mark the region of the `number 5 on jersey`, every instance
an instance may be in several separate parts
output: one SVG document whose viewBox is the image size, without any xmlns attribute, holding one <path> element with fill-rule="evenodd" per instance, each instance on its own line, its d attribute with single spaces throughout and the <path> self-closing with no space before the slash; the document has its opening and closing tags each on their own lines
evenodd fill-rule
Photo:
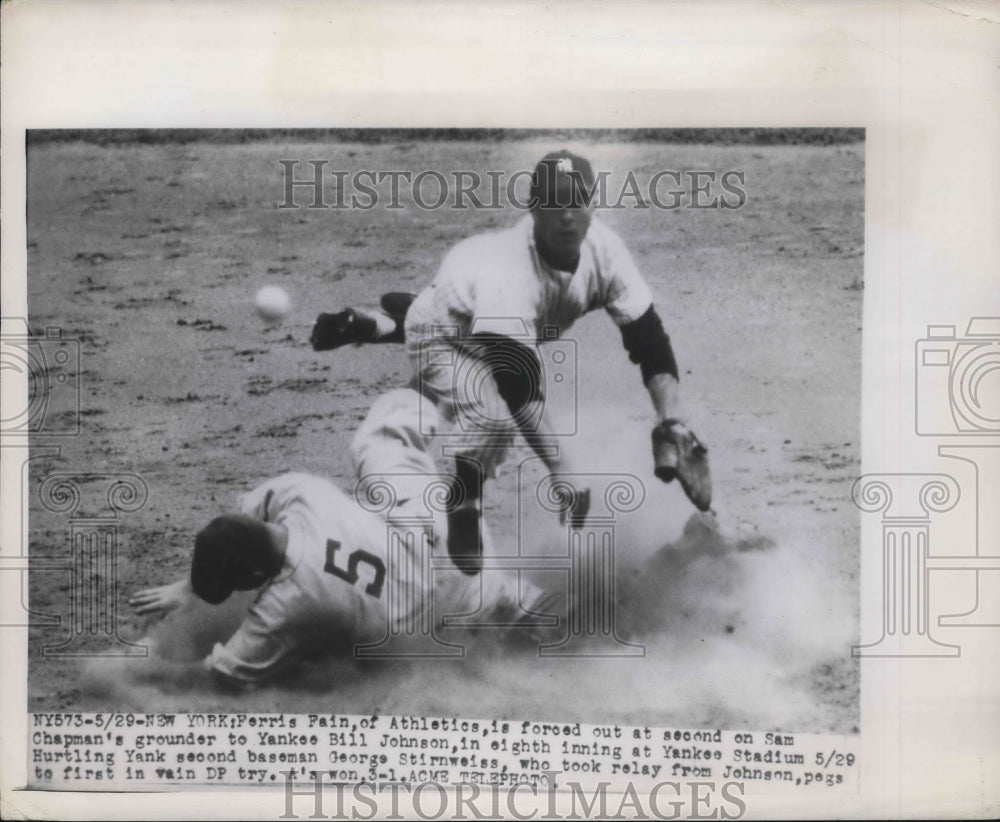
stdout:
<svg viewBox="0 0 1000 822">
<path fill-rule="evenodd" d="M 330 573 L 352 585 L 356 584 L 360 578 L 358 571 L 359 564 L 364 563 L 370 566 L 374 572 L 374 579 L 365 586 L 365 592 L 377 599 L 381 597 L 386 575 L 386 568 L 380 557 L 362 549 L 356 549 L 348 556 L 346 571 L 336 565 L 336 557 L 341 545 L 337 540 L 328 539 L 326 543 L 326 561 L 324 567 L 325 572 Z"/>
</svg>

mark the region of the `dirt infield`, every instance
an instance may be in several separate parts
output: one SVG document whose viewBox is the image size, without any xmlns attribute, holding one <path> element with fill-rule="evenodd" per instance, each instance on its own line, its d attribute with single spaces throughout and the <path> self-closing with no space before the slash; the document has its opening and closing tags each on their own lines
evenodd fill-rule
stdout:
<svg viewBox="0 0 1000 822">
<path fill-rule="evenodd" d="M 859 681 L 849 646 L 858 640 L 858 514 L 849 501 L 850 484 L 859 472 L 864 145 L 676 145 L 604 142 L 579 147 L 599 168 L 632 169 L 642 180 L 662 169 L 738 170 L 747 198 L 741 208 L 611 208 L 598 214 L 623 236 L 651 285 L 677 355 L 690 422 L 711 451 L 717 511 L 759 538 L 727 547 L 681 535 L 692 509 L 676 487 L 659 485 L 652 475 L 650 402 L 610 320 L 590 314 L 568 335 L 577 352 L 577 405 L 559 411 L 577 415 L 579 433 L 569 446 L 581 470 L 634 473 L 645 483 L 646 501 L 616 529 L 621 633 L 647 648 L 644 659 L 541 661 L 529 654 L 509 658 L 489 642 L 461 662 L 321 663 L 296 678 L 241 696 L 155 690 L 127 674 L 143 663 L 41 656 L 41 648 L 60 640 L 67 628 L 36 626 L 30 630 L 30 710 L 312 710 L 574 720 L 685 727 L 764 727 L 806 732 L 857 730 Z M 29 544 L 34 558 L 65 556 L 71 536 L 67 516 L 39 504 L 38 487 L 52 471 L 137 474 L 150 490 L 147 503 L 117 523 L 117 635 L 134 639 L 144 630 L 125 605 L 129 592 L 185 574 L 194 532 L 260 480 L 291 469 L 319 474 L 351 487 L 347 442 L 375 396 L 410 379 L 402 347 L 390 345 L 314 353 L 306 342 L 317 311 L 373 302 L 386 290 L 416 290 L 430 280 L 443 253 L 462 237 L 518 219 L 511 209 L 389 208 L 278 208 L 286 196 L 280 159 L 298 159 L 300 180 L 310 159 L 328 159 L 330 169 L 528 170 L 552 143 L 527 139 L 504 142 L 309 143 L 280 141 L 88 144 L 50 141 L 31 146 L 28 157 L 28 304 L 31 329 L 57 326 L 81 348 L 81 435 L 59 440 L 60 454 L 30 463 Z M 512 544 L 519 525 L 527 549 L 547 554 L 566 544 L 553 515 L 517 506 L 519 472 L 511 467 L 487 489 L 487 518 L 497 543 Z M 35 613 L 68 616 L 69 575 L 35 572 L 28 583 Z M 268 282 L 282 286 L 293 298 L 292 312 L 280 325 L 266 326 L 253 311 L 253 293 Z M 78 639 L 77 648 L 98 654 L 114 646 L 101 634 Z"/>
</svg>

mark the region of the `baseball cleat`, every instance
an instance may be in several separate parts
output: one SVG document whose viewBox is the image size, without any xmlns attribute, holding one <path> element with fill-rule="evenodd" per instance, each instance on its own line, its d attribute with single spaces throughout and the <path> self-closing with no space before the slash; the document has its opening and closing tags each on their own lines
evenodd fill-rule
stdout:
<svg viewBox="0 0 1000 822">
<path fill-rule="evenodd" d="M 359 313 L 350 307 L 336 314 L 322 313 L 318 316 L 311 333 L 310 342 L 315 351 L 333 350 L 348 344 L 360 344 L 375 339 L 377 326 L 374 319 Z"/>
<path fill-rule="evenodd" d="M 478 504 L 472 505 L 468 504 L 448 511 L 448 549 L 455 566 L 465 574 L 473 576 L 481 572 L 483 563 L 482 556 L 481 510 Z"/>
</svg>

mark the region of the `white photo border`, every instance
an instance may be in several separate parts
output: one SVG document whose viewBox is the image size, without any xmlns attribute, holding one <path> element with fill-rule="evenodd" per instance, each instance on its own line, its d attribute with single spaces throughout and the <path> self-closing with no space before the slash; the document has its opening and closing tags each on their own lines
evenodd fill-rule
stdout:
<svg viewBox="0 0 1000 822">
<path fill-rule="evenodd" d="M 24 136 L 28 128 L 429 126 L 560 127 L 723 126 L 846 126 L 866 128 L 866 214 L 862 468 L 865 473 L 896 476 L 942 472 L 941 442 L 915 432 L 914 350 L 932 324 L 964 327 L 971 317 L 999 317 L 1000 161 L 996 64 L 1000 11 L 995 3 L 824 2 L 550 3 L 295 2 L 283 4 L 51 0 L 7 3 L 2 6 L 2 299 L 4 314 L 26 316 Z M 862 660 L 861 790 L 838 800 L 837 816 L 991 816 L 1000 798 L 1000 652 L 1000 628 L 961 625 L 959 658 L 892 656 Z M 27 632 L 3 628 L 2 816 L 267 818 L 281 813 L 281 798 L 266 804 L 259 792 L 122 795 L 10 792 L 24 781 Z M 877 515 L 862 514 L 862 642 L 878 639 L 882 617 L 882 533 Z M 749 815 L 770 818 L 830 816 L 823 796 L 755 799 Z M 17 468 L 3 460 L 3 506 L 19 505 Z M 18 581 L 2 578 L 1 612 L 18 601 Z M 4 516 L 3 544 L 21 540 Z M 990 553 L 977 544 L 964 554 Z M 942 592 L 956 575 L 944 574 Z"/>
</svg>

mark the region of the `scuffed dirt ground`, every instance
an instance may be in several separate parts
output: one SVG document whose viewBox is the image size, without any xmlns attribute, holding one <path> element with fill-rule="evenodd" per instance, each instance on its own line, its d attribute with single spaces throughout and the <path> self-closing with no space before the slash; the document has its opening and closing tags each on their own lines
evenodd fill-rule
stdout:
<svg viewBox="0 0 1000 822">
<path fill-rule="evenodd" d="M 654 481 L 648 442 L 651 412 L 635 367 L 628 363 L 617 332 L 605 316 L 588 316 L 569 334 L 578 351 L 578 435 L 568 444 L 580 470 L 628 472 L 645 482 L 646 502 L 617 527 L 620 632 L 647 648 L 645 659 L 552 661 L 503 654 L 489 642 L 461 663 L 367 664 L 333 661 L 298 678 L 240 697 L 151 689 L 129 679 L 124 662 L 77 660 L 39 655 L 68 631 L 38 624 L 30 631 L 29 702 L 31 710 L 256 710 L 430 713 L 667 725 L 851 732 L 858 724 L 858 671 L 849 654 L 857 635 L 858 518 L 848 494 L 859 468 L 864 146 L 717 146 L 608 143 L 584 148 L 599 168 L 632 169 L 641 180 L 661 168 L 744 170 L 748 199 L 743 209 L 609 210 L 601 216 L 623 235 L 650 283 L 678 356 L 690 423 L 711 449 L 719 516 L 761 538 L 721 547 L 681 536 L 691 509 L 677 490 Z M 409 364 L 397 345 L 314 353 L 306 343 L 317 311 L 374 302 L 383 291 L 421 288 L 450 244 L 478 230 L 508 225 L 518 216 L 502 210 L 278 209 L 284 195 L 279 159 L 327 159 L 339 169 L 529 169 L 552 143 L 413 142 L 384 145 L 259 142 L 229 145 L 210 143 L 98 146 L 72 142 L 37 145 L 29 149 L 29 318 L 32 329 L 58 326 L 82 347 L 82 433 L 31 463 L 30 544 L 33 557 L 59 557 L 69 552 L 69 519 L 38 504 L 37 486 L 51 471 L 134 472 L 149 486 L 148 503 L 118 521 L 117 634 L 134 640 L 142 629 L 125 605 L 129 592 L 185 574 L 194 532 L 258 481 L 286 470 L 307 470 L 351 486 L 346 444 L 375 396 L 409 379 Z M 535 465 L 516 471 L 517 459 L 489 490 L 486 513 L 497 543 L 511 547 L 516 535 L 518 482 L 539 478 Z M 563 551 L 566 535 L 550 515 L 529 508 L 520 514 L 524 552 Z M 46 571 L 30 579 L 30 604 L 37 613 L 69 615 L 69 575 Z M 294 309 L 284 323 L 267 328 L 252 310 L 253 293 L 266 282 L 280 285 L 292 295 Z M 105 634 L 81 637 L 76 647 L 97 653 L 115 646 Z M 563 400 L 559 413 L 572 416 L 574 403 Z M 101 503 L 84 492 L 83 508 Z"/>
</svg>

